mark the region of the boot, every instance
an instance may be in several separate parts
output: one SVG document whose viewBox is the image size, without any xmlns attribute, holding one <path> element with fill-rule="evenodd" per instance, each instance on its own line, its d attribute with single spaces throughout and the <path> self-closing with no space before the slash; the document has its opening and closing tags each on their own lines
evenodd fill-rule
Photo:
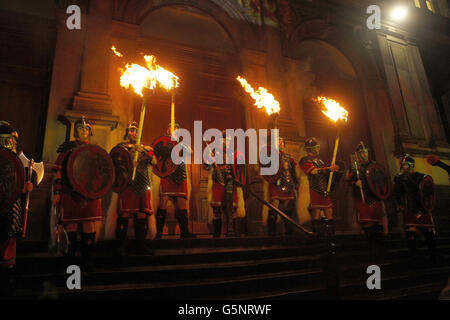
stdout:
<svg viewBox="0 0 450 320">
<path fill-rule="evenodd" d="M 235 235 L 235 231 L 234 226 L 235 226 L 233 222 L 234 222 L 234 219 L 232 219 L 229 217 L 227 217 L 226 220 L 226 237 L 234 237 Z"/>
<path fill-rule="evenodd" d="M 72 261 L 75 257 L 78 245 L 77 242 L 77 232 L 67 232 L 67 234 L 69 242 L 68 247 L 67 258 Z"/>
<path fill-rule="evenodd" d="M 222 223 L 222 219 L 220 218 L 218 219 L 213 219 L 213 237 L 218 238 L 216 237 L 220 237 L 221 233 Z"/>
<path fill-rule="evenodd" d="M 96 233 L 94 232 L 92 233 L 82 233 L 82 266 L 84 270 L 89 272 L 95 270 L 95 267 L 93 259 L 95 248 L 95 241 Z"/>
<path fill-rule="evenodd" d="M 157 232 L 155 239 L 162 239 L 163 228 L 164 228 L 167 211 L 164 209 L 158 209 L 157 212 L 156 216 Z"/>
<path fill-rule="evenodd" d="M 177 210 L 176 215 L 179 224 L 180 232 L 180 238 L 196 238 L 196 235 L 193 234 L 189 232 L 188 225 L 188 221 L 187 210 Z"/>
<path fill-rule="evenodd" d="M 119 245 L 117 249 L 117 254 L 122 257 L 126 255 L 126 244 L 128 229 L 128 218 L 125 218 L 121 217 L 117 219 L 116 236 L 117 241 L 118 239 Z"/>
<path fill-rule="evenodd" d="M 417 251 L 416 244 L 416 232 L 414 231 L 407 231 L 406 233 L 406 237 L 409 254 L 411 259 L 414 259 L 416 256 Z"/>
<path fill-rule="evenodd" d="M 276 223 L 277 217 L 276 213 L 272 210 L 270 210 L 268 216 L 268 222 L 267 220 L 268 226 L 268 234 L 271 238 L 272 237 L 276 235 Z"/>
<path fill-rule="evenodd" d="M 136 247 L 136 253 L 142 255 L 152 255 L 152 254 L 151 250 L 147 247 L 146 242 L 146 238 L 148 231 L 148 226 L 147 219 L 145 218 L 143 219 L 135 219 L 134 222 L 135 233 Z"/>
<path fill-rule="evenodd" d="M 236 237 L 240 237 L 241 234 L 240 229 L 240 220 L 237 218 L 233 218 L 232 222 L 233 224 L 234 236 Z"/>
<path fill-rule="evenodd" d="M 424 231 L 423 233 L 425 240 L 426 244 L 428 248 L 430 259 L 432 263 L 436 263 L 437 262 L 436 247 L 436 240 L 433 231 Z"/>
<path fill-rule="evenodd" d="M 284 222 L 285 230 L 285 235 L 292 235 L 293 233 L 293 227 L 291 223 L 291 222 L 286 221 Z M 286 213 L 291 219 L 292 217 L 292 213 L 291 211 L 287 211 Z"/>
</svg>

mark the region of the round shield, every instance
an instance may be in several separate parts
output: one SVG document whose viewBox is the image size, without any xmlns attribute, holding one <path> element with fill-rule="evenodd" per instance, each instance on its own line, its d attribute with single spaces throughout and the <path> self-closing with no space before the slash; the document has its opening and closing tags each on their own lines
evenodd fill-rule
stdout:
<svg viewBox="0 0 450 320">
<path fill-rule="evenodd" d="M 389 197 L 390 193 L 390 180 L 383 167 L 377 163 L 373 163 L 368 166 L 366 174 L 367 174 L 367 179 L 369 187 L 372 193 L 381 200 L 385 200 Z"/>
<path fill-rule="evenodd" d="M 234 175 L 236 180 L 245 185 L 246 181 L 247 167 L 244 154 L 239 151 L 237 151 L 234 156 L 233 169 Z"/>
<path fill-rule="evenodd" d="M 24 186 L 24 168 L 22 163 L 15 153 L 10 150 L 0 146 L 0 209 L 8 208 L 11 204 L 15 202 L 21 194 Z"/>
<path fill-rule="evenodd" d="M 177 165 L 173 163 L 171 156 L 172 150 L 177 144 L 177 141 L 172 141 L 170 136 L 160 136 L 154 140 L 151 146 L 155 155 L 157 162 L 153 167 L 153 173 L 162 178 L 168 177 L 170 175 L 177 169 Z"/>
<path fill-rule="evenodd" d="M 126 148 L 122 146 L 118 145 L 113 148 L 110 152 L 110 156 L 114 165 L 115 171 L 115 180 L 112 189 L 114 192 L 119 193 L 125 190 L 129 184 L 130 180 L 132 179 L 133 167 L 133 162 L 131 158 L 130 154 Z"/>
<path fill-rule="evenodd" d="M 259 163 L 260 167 L 264 168 L 268 168 L 272 165 L 270 162 L 266 163 L 265 162 L 269 161 L 270 157 L 268 160 L 267 158 L 272 156 L 272 155 L 278 151 L 274 148 L 269 146 L 264 146 L 261 150 L 259 156 Z M 271 175 L 262 175 L 265 180 L 270 183 L 276 183 L 279 177 L 278 178 L 278 174 L 279 170 L 275 174 Z M 278 152 L 278 163 L 281 164 L 280 154 Z"/>
<path fill-rule="evenodd" d="M 430 212 L 434 209 L 435 203 L 435 197 L 434 182 L 431 176 L 427 175 L 425 175 L 421 180 L 419 185 L 420 199 L 421 203 L 425 210 L 429 211 Z"/>
<path fill-rule="evenodd" d="M 115 181 L 115 172 L 113 163 L 108 153 L 98 145 L 87 144 L 77 147 L 69 156 L 66 167 L 66 172 L 68 180 L 75 192 L 76 192 L 85 198 L 92 200 L 101 198 L 109 192 Z"/>
</svg>

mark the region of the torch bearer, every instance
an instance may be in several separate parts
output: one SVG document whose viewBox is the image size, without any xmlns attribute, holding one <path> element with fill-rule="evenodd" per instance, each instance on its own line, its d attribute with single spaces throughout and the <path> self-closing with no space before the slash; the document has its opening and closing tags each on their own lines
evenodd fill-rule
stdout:
<svg viewBox="0 0 450 320">
<path fill-rule="evenodd" d="M 148 90 L 153 90 L 157 84 L 168 90 L 173 89 L 178 85 L 178 77 L 156 64 L 156 58 L 151 55 L 145 55 L 144 59 L 146 63 L 146 67 L 136 64 L 128 64 L 125 66 L 125 70 L 122 74 L 120 80 L 120 85 L 126 88 L 131 86 L 136 94 L 140 95 L 143 99 L 140 116 L 139 125 L 137 136 L 137 141 L 136 145 L 140 146 L 141 142 L 143 127 L 148 96 Z M 132 179 L 134 180 L 135 178 L 137 163 L 139 156 L 139 152 L 136 148 L 134 159 L 134 165 Z M 115 54 L 119 56 L 114 46 L 111 48 Z M 172 98 L 172 107 L 174 110 L 174 92 Z M 147 91 L 144 95 L 143 90 Z"/>
<path fill-rule="evenodd" d="M 325 106 L 325 110 L 321 110 L 328 118 L 336 123 L 337 127 L 337 134 L 334 148 L 332 161 L 331 166 L 332 168 L 335 164 L 340 137 L 340 132 L 341 128 L 338 124 L 338 120 L 341 120 L 342 122 L 346 122 L 348 117 L 348 112 L 342 107 L 340 105 L 337 101 L 323 97 L 319 97 L 315 100 L 321 103 Z M 329 177 L 327 188 L 327 195 L 330 192 L 332 183 L 333 171 L 331 171 Z"/>
</svg>

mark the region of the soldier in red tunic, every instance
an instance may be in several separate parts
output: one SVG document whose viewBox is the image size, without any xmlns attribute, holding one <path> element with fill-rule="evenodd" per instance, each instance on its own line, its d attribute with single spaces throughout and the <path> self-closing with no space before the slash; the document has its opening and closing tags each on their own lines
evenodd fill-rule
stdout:
<svg viewBox="0 0 450 320">
<path fill-rule="evenodd" d="M 23 235 L 23 225 L 24 197 L 20 196 L 18 199 L 6 208 L 0 208 L 0 297 L 4 295 L 7 297 L 13 291 L 13 268 L 15 264 L 16 252 L 16 239 L 21 239 Z M 17 154 L 18 133 L 8 122 L 0 121 L 0 146 L 10 150 Z M 26 182 L 22 191 L 23 195 L 27 192 L 31 192 L 34 185 L 30 182 Z M 0 183 L 0 194 L 6 194 L 10 186 L 6 183 Z"/>
<path fill-rule="evenodd" d="M 313 228 L 316 232 L 318 231 L 321 217 L 325 215 L 328 220 L 329 218 L 330 224 L 333 220 L 333 203 L 327 191 L 327 187 L 330 171 L 338 172 L 340 168 L 336 164 L 329 167 L 326 167 L 324 162 L 318 157 L 320 152 L 320 145 L 316 138 L 312 137 L 305 140 L 305 147 L 307 155 L 300 160 L 300 166 L 308 177 L 310 190 L 310 205 L 309 207 L 312 212 L 313 224 Z"/>
<path fill-rule="evenodd" d="M 419 230 L 424 237 L 429 250 L 430 256 L 433 261 L 436 259 L 436 241 L 434 233 L 434 224 L 432 214 L 424 205 L 423 201 L 421 201 L 421 192 L 420 188 L 421 182 L 429 176 L 414 170 L 415 162 L 414 158 L 409 155 L 406 155 L 402 158 L 400 172 L 394 178 L 394 194 L 398 207 L 399 212 L 403 214 L 403 223 L 406 234 L 407 245 L 412 258 L 414 258 L 416 251 L 416 234 Z"/>
<path fill-rule="evenodd" d="M 284 212 L 292 218 L 296 208 L 296 191 L 298 188 L 299 184 L 296 173 L 296 161 L 288 154 L 284 152 L 285 146 L 285 141 L 281 137 L 279 140 L 279 169 L 275 177 L 270 177 L 270 181 L 268 185 L 268 192 L 269 202 Z M 268 215 L 268 232 L 269 236 L 276 236 L 276 226 L 278 215 L 274 210 L 269 210 Z M 292 234 L 292 227 L 290 223 L 286 223 L 285 226 L 287 235 Z"/>
<path fill-rule="evenodd" d="M 212 170 L 212 195 L 210 203 L 213 210 L 213 217 L 212 221 L 213 227 L 213 237 L 220 237 L 222 226 L 222 212 L 224 215 L 227 223 L 226 226 L 226 235 L 227 237 L 236 235 L 238 198 L 237 190 L 236 186 L 233 182 L 235 178 L 233 168 L 233 164 L 225 164 L 226 159 L 225 152 L 230 152 L 231 158 L 234 159 L 234 153 L 229 150 L 231 139 L 223 130 L 223 154 L 216 150 L 216 153 L 211 155 L 211 163 L 204 163 L 204 168 L 207 170 Z M 218 163 L 220 162 L 215 160 L 221 158 L 223 159 L 222 164 Z"/>
<path fill-rule="evenodd" d="M 167 203 L 171 199 L 176 208 L 175 215 L 178 221 L 180 232 L 180 238 L 195 238 L 196 236 L 188 231 L 188 212 L 187 207 L 188 203 L 187 176 L 187 172 L 186 165 L 183 163 L 179 165 L 171 175 L 160 180 L 160 201 L 156 216 L 157 230 L 157 234 L 155 239 L 161 239 L 167 212 Z M 179 123 L 174 123 L 174 131 L 180 128 Z M 170 135 L 170 124 L 166 134 Z"/>
<path fill-rule="evenodd" d="M 346 179 L 349 184 L 353 187 L 355 205 L 357 212 L 358 222 L 364 231 L 368 241 L 372 257 L 377 257 L 383 252 L 383 218 L 384 214 L 382 201 L 372 192 L 369 186 L 368 177 L 367 175 L 369 166 L 375 162 L 369 159 L 369 151 L 365 146 L 363 142 L 360 142 L 356 149 L 356 159 L 357 163 L 347 172 Z"/>
<path fill-rule="evenodd" d="M 82 245 L 81 250 L 83 261 L 86 266 L 92 266 L 92 256 L 95 250 L 96 228 L 95 223 L 103 220 L 102 214 L 101 199 L 93 200 L 87 200 L 73 192 L 72 188 L 66 178 L 62 173 L 65 171 L 66 161 L 74 149 L 82 145 L 89 144 L 92 133 L 92 129 L 89 123 L 87 123 L 84 118 L 75 122 L 74 129 L 74 134 L 75 140 L 62 143 L 57 150 L 58 156 L 55 164 L 56 176 L 53 187 L 54 193 L 52 201 L 54 205 L 59 207 L 62 212 L 62 222 L 67 232 L 69 243 L 67 257 L 72 260 L 76 253 L 77 249 L 77 235 L 78 225 L 82 226 L 81 243 Z"/>
<path fill-rule="evenodd" d="M 136 145 L 137 133 L 138 128 L 135 121 L 127 127 L 124 137 L 124 142 L 117 144 L 127 149 L 132 160 L 134 158 L 136 150 L 140 153 L 137 165 L 135 179 L 130 181 L 125 190 L 120 193 L 119 198 L 118 213 L 116 233 L 116 237 L 120 243 L 118 252 L 120 256 L 125 254 L 129 218 L 134 217 L 134 228 L 138 254 L 149 254 L 151 253 L 144 243 L 148 232 L 148 216 L 153 214 L 151 203 L 150 181 L 148 167 L 156 162 L 152 149 L 148 146 L 140 146 Z"/>
</svg>

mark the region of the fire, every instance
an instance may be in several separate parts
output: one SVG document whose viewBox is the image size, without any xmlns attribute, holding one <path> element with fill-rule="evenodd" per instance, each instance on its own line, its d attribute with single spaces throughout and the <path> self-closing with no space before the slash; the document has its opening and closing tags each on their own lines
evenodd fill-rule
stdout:
<svg viewBox="0 0 450 320">
<path fill-rule="evenodd" d="M 255 91 L 245 78 L 238 76 L 236 79 L 238 80 L 246 92 L 250 94 L 255 101 L 254 105 L 259 108 L 264 108 L 266 112 L 270 115 L 280 111 L 280 106 L 279 102 L 275 100 L 274 96 L 267 91 L 267 89 L 260 87 Z"/>
<path fill-rule="evenodd" d="M 111 49 L 114 53 L 116 55 L 119 57 L 123 57 L 123 55 L 119 52 L 117 51 L 114 45 L 111 47 Z"/>
<path fill-rule="evenodd" d="M 324 97 L 319 97 L 315 100 L 322 103 L 325 106 L 326 110 L 322 110 L 322 114 L 323 113 L 329 118 L 333 121 L 336 122 L 339 120 L 344 120 L 342 121 L 346 122 L 349 114 L 347 110 L 346 110 L 336 101 L 335 100 Z"/>
<path fill-rule="evenodd" d="M 156 64 L 156 57 L 149 55 L 145 55 L 144 59 L 146 63 L 146 67 L 136 64 L 127 64 L 123 73 L 120 79 L 120 85 L 126 88 L 132 86 L 134 92 L 143 97 L 142 91 L 144 87 L 153 90 L 158 85 L 168 90 L 178 87 L 178 77 L 169 71 Z"/>
</svg>

